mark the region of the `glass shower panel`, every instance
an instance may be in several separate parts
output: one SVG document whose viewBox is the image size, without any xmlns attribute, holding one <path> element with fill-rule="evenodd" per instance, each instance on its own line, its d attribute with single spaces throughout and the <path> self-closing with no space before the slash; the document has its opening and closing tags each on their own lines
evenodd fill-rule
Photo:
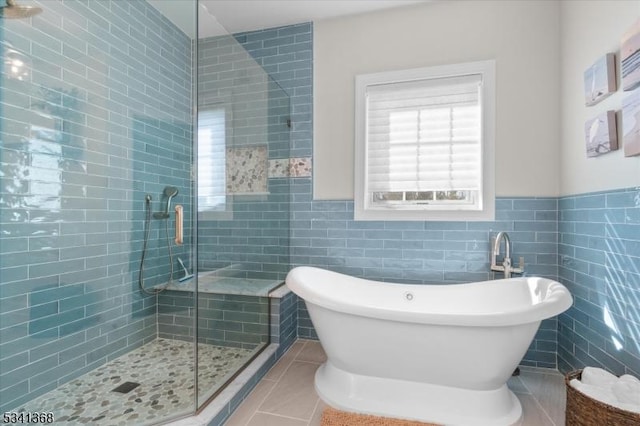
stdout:
<svg viewBox="0 0 640 426">
<path fill-rule="evenodd" d="M 193 266 L 192 225 L 194 191 L 192 178 L 194 101 L 193 55 L 196 3 L 177 0 L 160 2 L 191 14 L 191 24 L 179 27 L 146 0 L 45 0 L 27 2 L 42 9 L 36 16 L 17 19 L 0 18 L 0 47 L 3 59 L 0 91 L 0 411 L 53 412 L 54 420 L 91 424 L 115 423 L 152 424 L 195 412 L 194 339 L 170 340 L 158 334 L 158 291 L 183 277 L 181 264 Z M 182 205 L 185 219 L 184 242 L 177 245 L 174 234 L 176 205 Z"/>
<path fill-rule="evenodd" d="M 225 34 L 198 40 L 198 131 L 197 135 L 198 241 L 197 283 L 198 405 L 203 404 L 212 397 L 269 343 L 269 292 L 282 283 L 289 268 L 289 178 L 290 102 L 289 97 L 239 43 L 234 36 Z M 160 333 L 168 338 L 177 339 L 193 335 L 191 296 L 196 283 L 189 281 L 184 283 L 177 283 L 159 297 Z"/>
<path fill-rule="evenodd" d="M 199 265 L 201 290 L 207 286 L 209 276 L 235 278 L 240 280 L 215 280 L 218 288 L 226 282 L 232 288 L 242 287 L 244 291 L 266 295 L 267 289 L 276 282 L 281 282 L 288 270 L 289 202 L 290 99 L 288 95 L 231 35 L 199 39 L 198 96 L 198 169 Z M 217 122 L 211 119 L 216 113 L 219 118 Z"/>
</svg>

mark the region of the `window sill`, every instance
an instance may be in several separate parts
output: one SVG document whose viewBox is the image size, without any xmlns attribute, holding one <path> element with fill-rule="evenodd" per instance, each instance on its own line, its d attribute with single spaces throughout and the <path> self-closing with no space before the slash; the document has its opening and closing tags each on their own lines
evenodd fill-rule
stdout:
<svg viewBox="0 0 640 426">
<path fill-rule="evenodd" d="M 425 210 L 397 210 L 393 209 L 385 210 L 367 210 L 356 208 L 354 212 L 354 220 L 359 221 L 491 221 L 495 220 L 495 208 L 492 206 L 480 211 L 458 210 L 441 210 L 437 211 L 433 210 L 429 211 Z"/>
</svg>

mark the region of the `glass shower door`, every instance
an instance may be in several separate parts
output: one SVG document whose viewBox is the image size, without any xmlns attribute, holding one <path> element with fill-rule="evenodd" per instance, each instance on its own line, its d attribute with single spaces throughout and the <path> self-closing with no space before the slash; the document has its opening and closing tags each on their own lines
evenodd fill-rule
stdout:
<svg viewBox="0 0 640 426">
<path fill-rule="evenodd" d="M 290 97 L 237 41 L 242 35 L 223 35 L 198 39 L 198 201 L 197 205 L 198 225 L 198 403 L 203 404 L 213 396 L 269 343 L 269 292 L 282 283 L 289 268 L 289 232 L 290 196 L 289 184 L 290 146 Z"/>
</svg>

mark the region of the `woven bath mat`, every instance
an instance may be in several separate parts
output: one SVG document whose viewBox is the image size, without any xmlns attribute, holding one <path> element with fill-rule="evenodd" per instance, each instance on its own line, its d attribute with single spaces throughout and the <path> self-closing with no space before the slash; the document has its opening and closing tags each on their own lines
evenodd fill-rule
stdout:
<svg viewBox="0 0 640 426">
<path fill-rule="evenodd" d="M 439 426 L 434 424 L 407 420 L 398 419 L 346 412 L 334 409 L 330 407 L 326 407 L 323 412 L 320 425 L 323 426 Z"/>
</svg>

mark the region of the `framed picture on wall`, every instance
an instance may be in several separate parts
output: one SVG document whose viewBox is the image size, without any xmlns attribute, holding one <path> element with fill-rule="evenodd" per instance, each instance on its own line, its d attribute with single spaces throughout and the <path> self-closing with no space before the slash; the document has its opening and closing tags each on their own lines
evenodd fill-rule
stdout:
<svg viewBox="0 0 640 426">
<path fill-rule="evenodd" d="M 587 157 L 595 157 L 606 153 L 618 149 L 618 144 L 615 117 L 615 111 L 611 110 L 601 114 L 594 118 L 585 122 L 585 133 Z"/>
<path fill-rule="evenodd" d="M 622 123 L 624 150 L 625 157 L 640 155 L 640 89 L 633 91 L 633 92 L 623 100 L 622 115 Z"/>
<path fill-rule="evenodd" d="M 640 20 L 638 20 L 623 36 L 621 44 L 621 62 L 622 86 L 624 91 L 629 91 L 635 89 L 640 83 Z"/>
<path fill-rule="evenodd" d="M 600 58 L 584 72 L 584 82 L 585 104 L 587 106 L 595 105 L 616 91 L 615 56 L 612 52 Z"/>
</svg>

